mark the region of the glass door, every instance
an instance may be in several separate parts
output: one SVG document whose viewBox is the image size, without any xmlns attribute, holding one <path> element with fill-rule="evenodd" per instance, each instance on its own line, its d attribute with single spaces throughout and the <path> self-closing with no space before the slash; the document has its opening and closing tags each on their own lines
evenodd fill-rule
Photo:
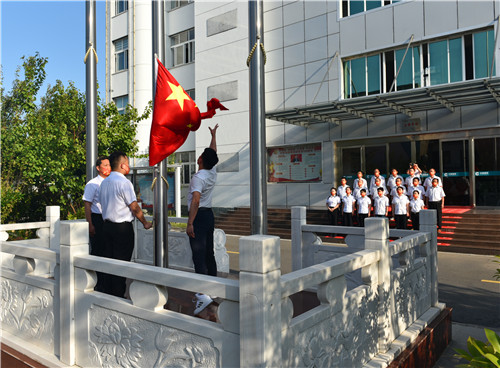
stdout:
<svg viewBox="0 0 500 368">
<path fill-rule="evenodd" d="M 446 196 L 445 201 L 445 205 L 466 206 L 471 205 L 470 181 L 469 162 L 469 140 L 458 140 L 456 141 L 441 141 L 441 155 L 442 161 L 443 185 Z"/>
<path fill-rule="evenodd" d="M 492 138 L 480 138 L 474 140 L 474 168 L 475 184 L 476 206 L 500 206 L 500 137 Z"/>
<path fill-rule="evenodd" d="M 340 177 L 345 176 L 349 185 L 351 185 L 353 181 L 357 176 L 358 171 L 362 170 L 361 155 L 361 147 L 357 147 L 345 148 L 342 149 L 342 165 L 341 169 L 340 176 L 337 181 L 338 185 L 340 185 Z"/>
</svg>

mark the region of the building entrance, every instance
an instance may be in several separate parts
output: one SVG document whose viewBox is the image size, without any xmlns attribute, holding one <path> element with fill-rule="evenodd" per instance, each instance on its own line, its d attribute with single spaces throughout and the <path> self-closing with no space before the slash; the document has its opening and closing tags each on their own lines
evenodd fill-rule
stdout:
<svg viewBox="0 0 500 368">
<path fill-rule="evenodd" d="M 447 205 L 466 206 L 471 205 L 471 190 L 469 163 L 469 140 L 457 140 L 455 141 L 441 141 L 441 162 L 444 190 L 446 194 L 445 202 Z"/>
</svg>

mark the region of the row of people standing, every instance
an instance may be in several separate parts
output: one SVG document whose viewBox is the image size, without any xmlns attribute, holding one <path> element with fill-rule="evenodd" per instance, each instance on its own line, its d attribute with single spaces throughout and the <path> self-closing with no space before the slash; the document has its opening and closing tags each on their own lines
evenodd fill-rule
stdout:
<svg viewBox="0 0 500 368">
<path fill-rule="evenodd" d="M 378 169 L 374 169 L 374 174 L 371 178 L 369 187 L 362 171 L 358 172 L 353 184 L 354 189 L 347 185 L 347 178 L 341 177 L 341 185 L 337 188 L 331 188 L 330 195 L 327 199 L 326 204 L 328 210 L 329 224 L 338 225 L 340 218 L 343 226 L 353 226 L 353 217 L 357 218 L 358 226 L 364 226 L 364 219 L 370 216 L 387 217 L 391 208 L 397 228 L 406 229 L 408 217 L 412 222 L 412 228 L 419 230 L 418 214 L 422 209 L 427 208 L 437 210 L 438 229 L 441 228 L 442 211 L 445 194 L 442 187 L 442 181 L 436 174 L 435 169 L 429 169 L 429 175 L 424 182 L 424 186 L 420 185 L 420 176 L 422 172 L 417 164 L 411 164 L 406 180 L 398 174 L 397 168 L 392 170 L 387 182 Z"/>
</svg>

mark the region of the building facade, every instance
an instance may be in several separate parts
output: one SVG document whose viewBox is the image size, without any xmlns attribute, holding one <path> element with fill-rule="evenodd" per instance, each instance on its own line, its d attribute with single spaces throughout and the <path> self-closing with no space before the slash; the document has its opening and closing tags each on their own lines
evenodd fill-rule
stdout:
<svg viewBox="0 0 500 368">
<path fill-rule="evenodd" d="M 498 26 L 500 0 L 467 1 L 461 0 L 407 0 L 357 1 L 343 0 L 305 1 L 264 1 L 264 25 L 266 120 L 268 172 L 267 202 L 269 207 L 288 207 L 296 205 L 323 207 L 330 188 L 338 185 L 343 175 L 351 182 L 359 169 L 370 175 L 376 167 L 386 176 L 394 166 L 404 175 L 410 163 L 418 163 L 424 172 L 433 167 L 443 177 L 448 205 L 500 206 L 500 80 Z M 223 2 L 166 1 L 166 65 L 179 82 L 195 99 L 202 112 L 209 98 L 218 97 L 229 110 L 217 114 L 212 120 L 203 121 L 201 128 L 189 138 L 176 155 L 177 162 L 184 162 L 184 183 L 188 182 L 196 158 L 209 143 L 210 135 L 206 126 L 219 123 L 218 148 L 220 159 L 217 187 L 214 192 L 214 207 L 248 206 L 250 202 L 249 123 L 249 74 L 246 62 L 251 46 L 248 37 L 248 3 L 243 1 Z M 128 102 L 139 109 L 152 98 L 151 15 L 151 2 L 119 1 L 108 4 L 107 47 L 107 98 L 119 103 L 121 97 L 128 96 Z M 141 152 L 147 152 L 150 122 L 143 122 L 138 133 Z M 125 36 L 128 40 L 128 60 L 120 61 Z M 128 62 L 126 70 L 116 70 Z"/>
</svg>

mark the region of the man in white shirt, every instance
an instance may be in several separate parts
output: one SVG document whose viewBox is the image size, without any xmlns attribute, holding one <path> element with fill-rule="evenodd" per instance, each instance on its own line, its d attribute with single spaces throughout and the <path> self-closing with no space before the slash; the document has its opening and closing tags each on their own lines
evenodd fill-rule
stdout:
<svg viewBox="0 0 500 368">
<path fill-rule="evenodd" d="M 407 219 L 410 214 L 409 211 L 409 200 L 407 196 L 403 192 L 403 187 L 401 186 L 397 188 L 397 194 L 392 200 L 392 212 L 395 219 L 397 229 L 407 229 Z"/>
<path fill-rule="evenodd" d="M 432 186 L 428 189 L 426 193 L 425 198 L 428 209 L 435 209 L 437 212 L 437 220 L 438 232 L 441 228 L 442 222 L 442 209 L 444 208 L 445 194 L 443 188 L 439 186 L 439 181 L 436 177 L 432 181 Z"/>
<path fill-rule="evenodd" d="M 218 163 L 216 140 L 216 132 L 218 128 L 218 123 L 213 129 L 209 127 L 211 135 L 211 142 L 209 148 L 206 148 L 197 161 L 199 169 L 191 179 L 188 195 L 187 202 L 189 214 L 186 232 L 189 237 L 191 247 L 195 273 L 217 276 L 217 267 L 214 254 L 213 234 L 214 232 L 214 217 L 212 209 L 212 193 L 216 182 L 217 176 L 215 165 Z M 197 315 L 212 303 L 212 299 L 207 295 L 203 294 L 196 294 L 194 315 Z"/>
<path fill-rule="evenodd" d="M 96 162 L 96 168 L 98 175 L 86 184 L 83 197 L 85 213 L 85 217 L 89 225 L 90 255 L 103 256 L 103 222 L 101 205 L 98 199 L 99 193 L 99 188 L 103 180 L 110 174 L 111 170 L 110 164 L 108 158 L 103 156 L 98 158 Z M 102 282 L 103 276 L 101 273 L 97 273 L 98 280 L 94 290 L 102 291 Z"/>
<path fill-rule="evenodd" d="M 129 161 L 125 153 L 117 151 L 111 154 L 109 158 L 112 171 L 110 175 L 103 181 L 100 187 L 99 199 L 102 209 L 102 214 L 104 221 L 103 229 L 104 237 L 104 256 L 110 258 L 126 261 L 130 261 L 134 246 L 134 232 L 132 222 L 135 216 L 143 225 L 146 230 L 152 227 L 152 223 L 146 220 L 137 200 L 132 183 L 125 176 L 130 172 Z M 104 282 L 105 292 L 120 297 L 124 297 L 126 286 L 124 277 L 112 275 L 108 275 Z"/>
<path fill-rule="evenodd" d="M 377 178 L 380 178 L 381 182 L 379 186 L 381 186 L 385 187 L 385 179 L 381 174 L 380 176 L 380 171 L 377 167 L 374 171 L 374 175 L 371 177 L 370 182 L 370 192 L 375 186 L 375 188 L 379 188 L 377 187 L 375 182 Z"/>
<path fill-rule="evenodd" d="M 400 177 L 403 182 L 403 178 L 399 175 L 398 174 L 398 170 L 394 168 L 391 170 L 391 174 L 387 180 L 387 187 L 390 192 L 394 187 L 397 187 L 396 183 L 396 179 Z"/>
<path fill-rule="evenodd" d="M 358 208 L 357 212 L 358 216 L 358 226 L 363 227 L 364 227 L 364 222 L 366 218 L 370 216 L 371 204 L 372 203 L 369 197 L 366 196 L 366 190 L 364 187 L 360 192 L 360 196 L 356 201 Z"/>
<path fill-rule="evenodd" d="M 432 180 L 435 178 L 439 179 L 438 180 L 438 185 L 439 187 L 443 187 L 442 181 L 440 177 L 438 176 L 436 176 L 436 170 L 433 168 L 432 167 L 429 171 L 429 176 L 425 179 L 424 184 L 425 189 L 427 190 L 432 187 Z"/>
</svg>

